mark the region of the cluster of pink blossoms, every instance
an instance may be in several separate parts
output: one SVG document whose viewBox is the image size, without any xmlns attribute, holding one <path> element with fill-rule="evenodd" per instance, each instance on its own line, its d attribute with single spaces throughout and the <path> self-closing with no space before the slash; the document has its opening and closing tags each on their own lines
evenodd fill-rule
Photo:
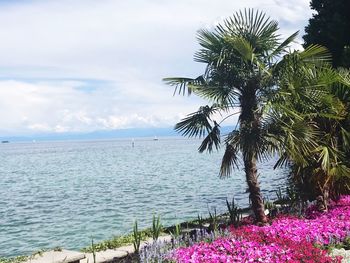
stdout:
<svg viewBox="0 0 350 263">
<path fill-rule="evenodd" d="M 330 208 L 327 213 L 318 212 L 313 206 L 306 213 L 306 218 L 301 219 L 297 217 L 283 215 L 275 219 L 270 226 L 258 227 L 253 225 L 244 227 L 246 231 L 258 232 L 262 231 L 267 235 L 284 238 L 299 242 L 304 240 L 315 244 L 326 245 L 343 241 L 348 236 L 350 236 L 350 196 L 344 196 L 336 203 L 332 203 Z"/>
<path fill-rule="evenodd" d="M 328 212 L 324 213 L 317 212 L 313 207 L 307 211 L 305 219 L 286 215 L 282 215 L 277 218 L 268 226 L 260 227 L 253 225 L 244 226 L 237 229 L 230 228 L 231 236 L 218 238 L 213 243 L 201 243 L 185 248 L 180 248 L 173 252 L 173 257 L 177 262 L 204 263 L 208 262 L 212 263 L 249 262 L 269 262 L 274 263 L 291 262 L 289 263 L 303 262 L 308 263 L 317 262 L 321 263 L 340 262 L 341 258 L 331 258 L 326 252 L 314 246 L 313 244 L 326 245 L 343 241 L 345 238 L 350 236 L 350 196 L 344 196 L 336 203 L 332 203 Z"/>
</svg>

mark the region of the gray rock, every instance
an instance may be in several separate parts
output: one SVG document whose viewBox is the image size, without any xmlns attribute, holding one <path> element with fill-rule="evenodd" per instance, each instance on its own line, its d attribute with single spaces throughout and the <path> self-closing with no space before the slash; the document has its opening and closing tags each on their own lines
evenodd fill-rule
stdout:
<svg viewBox="0 0 350 263">
<path fill-rule="evenodd" d="M 331 256 L 341 256 L 343 257 L 342 262 L 343 263 L 350 263 L 350 250 L 346 250 L 343 248 L 339 249 L 333 249 L 331 253 L 330 252 Z"/>
</svg>

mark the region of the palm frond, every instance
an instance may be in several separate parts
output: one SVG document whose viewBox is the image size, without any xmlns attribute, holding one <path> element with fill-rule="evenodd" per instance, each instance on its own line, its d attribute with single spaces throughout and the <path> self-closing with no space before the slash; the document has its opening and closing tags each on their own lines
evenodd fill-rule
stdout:
<svg viewBox="0 0 350 263">
<path fill-rule="evenodd" d="M 342 127 L 341 126 L 340 137 L 343 144 L 344 148 L 349 150 L 350 148 L 350 131 L 347 130 Z"/>
<path fill-rule="evenodd" d="M 337 83 L 334 85 L 333 86 L 333 92 L 339 99 L 345 103 L 349 104 L 350 102 L 350 71 L 347 69 L 338 69 L 337 72 L 339 78 Z"/>
<path fill-rule="evenodd" d="M 309 46 L 304 50 L 299 53 L 301 60 L 304 61 L 316 63 L 316 62 L 321 63 L 325 63 L 323 62 L 329 63 L 331 60 L 331 55 L 326 47 L 320 45 L 314 44 L 316 45 L 311 45 Z"/>
<path fill-rule="evenodd" d="M 236 36 L 242 36 L 246 39 L 254 46 L 259 50 L 259 52 L 270 48 L 276 46 L 279 35 L 277 33 L 278 28 L 278 24 L 275 20 L 271 20 L 262 12 L 256 11 L 252 9 L 245 9 L 244 11 L 240 11 L 233 14 L 230 18 L 226 19 L 222 25 L 218 25 L 216 30 L 222 35 L 230 34 Z"/>
<path fill-rule="evenodd" d="M 175 125 L 175 130 L 185 136 L 192 137 L 202 137 L 211 132 L 212 130 L 211 119 L 211 115 L 217 111 L 218 110 L 216 106 L 215 105 L 211 106 L 205 105 L 207 106 L 203 106 L 197 111 L 188 115 L 188 116 Z"/>
<path fill-rule="evenodd" d="M 350 178 L 350 168 L 347 166 L 341 163 L 334 166 L 330 169 L 329 174 L 331 176 L 335 179 L 346 178 Z"/>
<path fill-rule="evenodd" d="M 239 90 L 233 87 L 225 86 L 211 86 L 207 85 L 194 90 L 195 94 L 214 103 L 216 103 L 222 105 L 223 107 L 227 106 L 228 107 L 233 107 L 238 105 L 238 101 L 240 94 Z"/>
<path fill-rule="evenodd" d="M 340 78 L 340 83 L 341 83 L 345 86 L 349 88 L 350 88 L 350 70 L 348 69 L 347 69 L 341 68 L 343 69 L 338 69 L 338 73 Z"/>
<path fill-rule="evenodd" d="M 236 51 L 244 61 L 248 62 L 252 62 L 254 57 L 254 50 L 252 46 L 247 40 L 242 37 L 239 37 L 236 36 L 232 37 L 227 37 L 226 39 L 229 44 L 230 44 L 230 47 Z"/>
<path fill-rule="evenodd" d="M 174 95 L 177 93 L 180 95 L 180 94 L 185 95 L 187 91 L 188 96 L 192 94 L 194 88 L 205 84 L 205 81 L 202 75 L 198 77 L 193 79 L 194 78 L 176 77 L 164 78 L 163 81 L 167 84 L 171 86 L 175 86 Z"/>
<path fill-rule="evenodd" d="M 198 150 L 201 153 L 205 151 L 206 149 L 209 153 L 213 151 L 213 147 L 214 145 L 217 151 L 220 147 L 220 127 L 214 120 L 214 126 L 202 142 Z"/>
<path fill-rule="evenodd" d="M 222 159 L 220 171 L 220 178 L 226 178 L 230 176 L 233 169 L 238 168 L 239 163 L 238 152 L 238 145 L 232 144 L 227 144 L 226 147 L 225 152 Z"/>
<path fill-rule="evenodd" d="M 202 29 L 197 32 L 197 39 L 199 43 L 199 44 L 202 48 L 198 51 L 196 52 L 194 56 L 194 61 L 202 63 L 211 64 L 213 60 L 221 60 L 217 58 L 220 56 L 222 61 L 222 59 L 224 59 L 223 55 L 224 42 L 222 38 L 215 32 L 210 31 L 206 29 Z"/>
<path fill-rule="evenodd" d="M 280 167 L 287 166 L 289 161 L 288 154 L 284 152 L 284 153 L 280 155 L 273 168 L 273 169 L 280 168 Z"/>
<path fill-rule="evenodd" d="M 321 166 L 324 171 L 329 171 L 330 165 L 330 157 L 329 148 L 326 146 L 320 146 L 315 149 L 315 152 L 319 152 L 319 157 L 318 161 L 321 162 Z"/>
<path fill-rule="evenodd" d="M 291 35 L 280 44 L 278 45 L 276 49 L 275 49 L 268 55 L 267 60 L 270 61 L 274 58 L 274 57 L 279 56 L 285 52 L 287 52 L 287 50 L 286 50 L 289 46 L 296 38 L 299 33 L 299 31 L 297 31 Z"/>
</svg>

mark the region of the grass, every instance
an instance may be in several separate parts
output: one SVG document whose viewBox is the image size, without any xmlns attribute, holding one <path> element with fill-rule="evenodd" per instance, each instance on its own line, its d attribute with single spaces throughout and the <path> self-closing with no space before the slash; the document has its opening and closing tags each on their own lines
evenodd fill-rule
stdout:
<svg viewBox="0 0 350 263">
<path fill-rule="evenodd" d="M 41 249 L 33 253 L 29 256 L 19 256 L 15 257 L 7 258 L 0 257 L 0 263 L 21 263 L 26 261 L 30 259 L 36 257 L 34 256 L 40 255 L 40 256 L 48 249 Z M 54 251 L 60 251 L 63 249 L 61 248 L 58 247 L 54 248 Z"/>
<path fill-rule="evenodd" d="M 29 256 L 17 256 L 19 257 L 5 258 L 0 258 L 0 263 L 20 263 L 24 262 L 29 259 Z"/>
<path fill-rule="evenodd" d="M 94 251 L 98 252 L 100 251 L 104 251 L 108 249 L 113 249 L 118 248 L 123 246 L 132 245 L 134 241 L 134 232 L 128 234 L 120 236 L 114 236 L 113 238 L 94 244 L 94 249 L 91 245 L 80 250 L 83 252 L 90 253 Z M 151 238 L 154 238 L 154 229 L 152 232 L 152 228 L 148 228 L 140 231 L 141 237 L 141 241 L 145 241 Z M 178 224 L 181 229 L 191 227 L 198 226 L 198 220 L 192 220 L 194 221 L 189 221 Z M 166 227 L 159 232 L 159 235 L 166 235 L 176 232 L 176 225 L 174 226 Z M 202 223 L 206 223 L 210 221 L 209 219 L 202 219 Z M 154 220 L 157 221 L 157 218 Z"/>
<path fill-rule="evenodd" d="M 90 253 L 94 251 L 98 252 L 101 251 L 118 248 L 123 246 L 132 245 L 134 241 L 134 233 L 130 233 L 125 235 L 120 236 L 116 236 L 110 239 L 94 244 L 94 249 L 91 245 L 80 250 L 83 252 Z M 152 231 L 152 228 L 148 228 L 140 231 L 141 237 L 141 241 L 145 241 L 150 238 L 154 238 L 154 231 Z M 178 225 L 181 229 L 196 226 L 198 225 L 198 220 L 194 220 L 192 221 L 184 222 Z M 165 227 L 159 234 L 160 236 L 170 234 L 176 232 L 176 224 L 175 226 Z M 202 219 L 202 223 L 206 223 L 210 221 L 209 219 Z"/>
<path fill-rule="evenodd" d="M 94 249 L 90 246 L 86 247 L 81 250 L 83 252 L 91 253 L 94 251 L 93 250 L 97 252 L 102 251 L 109 249 L 113 249 L 124 246 L 128 245 L 132 245 L 134 240 L 134 235 L 135 234 L 131 233 L 126 235 L 120 236 L 116 236 L 111 239 L 107 240 L 94 244 Z M 150 238 L 152 238 L 152 233 L 151 228 L 140 231 L 141 236 L 141 240 L 144 241 Z"/>
</svg>

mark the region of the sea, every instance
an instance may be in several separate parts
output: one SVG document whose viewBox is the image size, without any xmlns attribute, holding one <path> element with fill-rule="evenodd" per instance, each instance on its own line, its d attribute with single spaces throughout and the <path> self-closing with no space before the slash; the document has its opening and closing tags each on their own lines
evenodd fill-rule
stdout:
<svg viewBox="0 0 350 263">
<path fill-rule="evenodd" d="M 61 141 L 14 143 L 4 143 L 0 145 L 0 257 L 9 257 L 30 254 L 37 250 L 58 247 L 77 250 L 89 245 L 92 238 L 95 243 L 119 235 L 130 233 L 136 219 L 140 228 L 150 227 L 153 214 L 160 215 L 163 225 L 170 225 L 203 216 L 208 216 L 208 211 L 222 213 L 226 211 L 226 199 L 230 200 L 234 197 L 240 207 L 248 207 L 248 195 L 243 169 L 235 170 L 230 178 L 219 179 L 219 171 L 223 150 L 211 153 L 198 153 L 199 140 L 179 137 L 159 137 L 158 139 L 148 138 L 84 141 Z M 259 178 L 264 196 L 273 200 L 276 189 L 285 187 L 288 174 L 288 169 L 273 169 L 273 164 L 277 160 L 273 159 L 259 164 Z"/>
</svg>

